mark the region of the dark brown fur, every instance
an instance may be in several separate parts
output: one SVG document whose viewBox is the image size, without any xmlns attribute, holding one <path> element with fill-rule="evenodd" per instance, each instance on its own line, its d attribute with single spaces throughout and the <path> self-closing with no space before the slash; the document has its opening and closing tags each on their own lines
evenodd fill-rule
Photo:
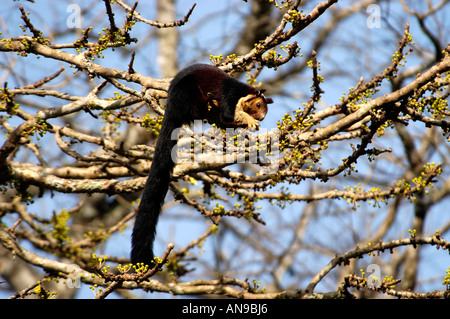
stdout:
<svg viewBox="0 0 450 319">
<path fill-rule="evenodd" d="M 177 141 L 171 139 L 172 132 L 184 124 L 188 124 L 196 119 L 206 119 L 222 128 L 235 127 L 258 128 L 259 122 L 264 119 L 267 112 L 267 103 L 273 103 L 272 99 L 264 97 L 262 90 L 258 90 L 248 85 L 238 81 L 216 67 L 201 64 L 197 64 L 180 71 L 171 82 L 168 93 L 168 98 L 163 121 L 155 149 L 153 160 L 137 214 L 132 235 L 132 243 L 131 262 L 136 263 L 144 263 L 152 266 L 153 255 L 153 244 L 156 233 L 156 227 L 162 205 L 169 187 L 170 177 L 174 164 L 174 160 L 171 156 L 172 150 Z"/>
</svg>

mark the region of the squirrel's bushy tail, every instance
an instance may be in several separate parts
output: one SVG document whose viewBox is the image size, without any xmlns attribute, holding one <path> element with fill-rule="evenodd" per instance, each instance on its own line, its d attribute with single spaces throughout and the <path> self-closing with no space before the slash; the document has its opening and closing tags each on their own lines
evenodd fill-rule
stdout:
<svg viewBox="0 0 450 319">
<path fill-rule="evenodd" d="M 192 121 L 192 110 L 197 98 L 195 90 L 199 90 L 194 80 L 188 76 L 180 78 L 175 77 L 170 85 L 165 113 L 160 132 L 154 152 L 154 156 L 147 181 L 145 186 L 137 213 L 132 234 L 131 262 L 135 264 L 140 263 L 151 265 L 154 257 L 153 248 L 153 244 L 156 233 L 156 227 L 163 202 L 168 191 L 171 173 L 174 166 L 174 158 L 172 158 L 172 150 L 178 140 L 172 140 L 171 136 L 173 131 L 182 125 Z"/>
<path fill-rule="evenodd" d="M 147 181 L 145 186 L 137 213 L 132 234 L 132 244 L 131 259 L 132 263 L 144 263 L 148 265 L 152 264 L 153 256 L 153 244 L 156 232 L 156 227 L 162 206 L 169 187 L 170 177 L 174 164 L 171 155 L 171 151 L 176 142 L 170 139 L 172 128 L 167 125 L 163 125 L 156 146 L 154 156 Z M 169 134 L 164 134 L 166 130 L 170 130 Z"/>
</svg>

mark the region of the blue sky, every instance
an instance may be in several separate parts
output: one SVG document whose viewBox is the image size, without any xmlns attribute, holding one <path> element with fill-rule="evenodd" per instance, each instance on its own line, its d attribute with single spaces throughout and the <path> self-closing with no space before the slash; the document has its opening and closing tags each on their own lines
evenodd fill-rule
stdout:
<svg viewBox="0 0 450 319">
<path fill-rule="evenodd" d="M 381 6 L 381 28 L 367 28 L 367 17 L 364 11 L 341 24 L 329 41 L 335 45 L 334 49 L 318 52 L 322 73 L 331 75 L 336 67 L 346 65 L 348 73 L 340 77 L 330 75 L 330 80 L 325 82 L 322 87 L 326 92 L 321 103 L 322 107 L 339 103 L 338 98 L 358 81 L 360 75 L 367 79 L 381 71 L 379 66 L 388 65 L 399 40 L 391 35 L 402 31 L 405 21 L 399 18 L 398 7 L 389 4 Z M 194 62 L 209 63 L 209 55 L 228 54 L 237 39 L 242 26 L 242 15 L 249 11 L 250 4 L 242 1 L 217 1 L 199 0 L 188 24 L 180 28 L 179 66 L 183 67 Z M 17 7 L 20 3 L 29 11 L 32 22 L 45 33 L 56 28 L 63 32 L 70 14 L 67 9 L 71 1 L 39 1 L 39 5 L 22 1 L 8 3 L 0 16 L 2 37 L 19 36 L 23 32 L 17 25 L 22 23 Z M 354 212 L 341 201 L 337 204 L 319 203 L 323 211 L 327 212 L 326 205 L 348 213 L 337 216 L 323 215 L 310 229 L 308 235 L 318 242 L 323 241 L 325 245 L 336 238 L 340 226 L 351 225 L 352 229 L 369 229 L 380 223 L 384 212 L 364 205 Z M 204 232 L 208 226 L 201 215 L 178 204 L 167 210 L 158 227 L 158 233 L 166 235 L 156 241 L 157 251 L 164 251 L 167 237 L 175 241 L 178 247 L 182 247 Z M 284 88 L 293 96 L 274 96 L 275 103 L 270 106 L 269 114 L 262 126 L 269 128 L 274 127 L 282 115 L 299 107 L 308 98 L 311 74 L 306 71 Z M 155 31 L 147 25 L 137 23 L 131 35 L 147 41 L 142 48 L 138 42 L 134 67 L 140 73 L 155 77 L 160 75 L 159 68 L 155 61 L 158 54 L 156 39 L 150 35 Z M 24 78 L 34 81 L 55 72 L 62 64 L 31 56 L 24 61 L 22 57 L 2 55 L 1 59 L 18 65 L 14 68 L 20 71 Z M 272 218 L 273 214 L 281 215 L 285 225 L 298 220 L 304 207 L 305 203 L 294 203 L 284 210 L 263 204 L 262 214 L 267 223 L 277 222 L 280 218 Z M 76 202 L 75 196 L 59 195 L 52 198 L 48 196 L 29 208 L 41 214 L 50 214 L 53 209 L 57 210 L 74 206 Z M 422 254 L 434 256 L 420 271 L 424 278 L 443 275 L 450 262 L 449 258 L 426 248 Z M 328 15 L 326 14 L 289 42 L 298 41 L 303 53 L 309 52 L 316 31 L 326 23 Z M 448 212 L 449 200 L 445 200 L 439 207 L 435 207 L 427 217 L 426 231 L 430 233 L 450 219 Z M 129 254 L 129 241 L 130 227 L 125 232 L 115 235 L 105 248 L 106 253 L 125 256 Z M 406 238 L 408 227 L 411 223 L 411 206 L 406 205 L 397 217 L 404 219 L 389 235 L 396 239 L 401 232 Z M 130 58 L 116 51 L 97 63 L 120 69 L 126 69 Z M 318 272 L 328 261 L 326 257 L 317 258 L 314 254 L 304 253 L 301 263 Z M 155 1 L 139 2 L 138 11 L 147 18 L 154 19 L 156 10 Z M 432 48 L 428 40 L 423 37 L 415 20 L 411 18 L 411 33 L 419 45 Z M 104 10 L 103 2 L 97 0 L 83 19 L 84 23 L 100 16 Z M 324 154 L 323 165 L 331 165 L 351 149 L 347 148 Z M 182 18 L 192 6 L 195 1 L 177 1 L 178 20 Z M 83 75 L 79 75 L 80 80 L 76 86 L 63 89 L 72 91 L 79 95 L 86 94 L 89 87 L 83 85 Z M 209 239 L 202 254 L 207 263 L 213 263 L 212 247 L 215 241 Z M 235 223 L 244 233 L 253 231 L 245 221 L 230 218 L 229 223 Z M 307 193 L 314 184 L 309 182 L 291 188 L 292 192 Z M 344 233 L 342 243 L 336 243 L 344 252 L 348 243 L 354 240 L 352 233 Z M 362 40 L 374 45 L 363 53 L 354 51 L 352 45 L 359 46 Z M 73 42 L 77 37 L 70 33 L 60 38 L 57 42 Z M 23 78 L 7 78 L 11 86 L 22 85 Z M 358 167 L 360 172 L 370 171 L 367 162 L 360 160 Z M 270 79 L 275 74 L 267 69 L 258 80 Z M 90 297 L 91 291 L 84 286 L 79 297 Z M 47 106 L 55 106 L 61 102 L 51 98 L 45 101 Z M 344 187 L 341 183 L 330 181 L 330 189 Z M 92 1 L 77 1 L 83 9 L 88 7 Z M 125 19 L 118 9 L 115 17 L 118 23 Z M 448 14 L 448 8 L 438 15 L 443 22 Z M 333 282 L 324 281 L 323 288 L 333 289 Z M 413 65 L 420 60 L 412 55 L 407 61 Z M 53 142 L 48 141 L 48 154 L 52 154 Z M 350 1 L 339 1 L 340 6 L 347 6 Z M 388 168 L 395 174 L 397 169 L 395 164 Z M 396 146 L 400 144 L 393 138 L 388 141 Z M 289 241 L 290 233 L 279 237 Z M 292 278 L 288 276 L 284 279 L 287 286 Z M 104 18 L 101 23 L 106 27 L 109 22 Z M 231 246 L 235 246 L 234 238 L 229 238 Z M 441 288 L 433 280 L 433 289 Z M 183 223 L 173 223 L 181 216 Z M 66 70 L 70 75 L 71 70 L 66 64 Z M 290 68 L 289 64 L 279 70 Z M 102 26 L 98 26 L 95 31 L 100 31 Z"/>
</svg>

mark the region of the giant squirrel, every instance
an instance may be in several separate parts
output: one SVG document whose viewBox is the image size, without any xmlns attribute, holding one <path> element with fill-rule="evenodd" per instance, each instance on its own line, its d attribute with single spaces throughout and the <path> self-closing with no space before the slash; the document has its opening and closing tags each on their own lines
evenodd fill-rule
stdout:
<svg viewBox="0 0 450 319">
<path fill-rule="evenodd" d="M 171 156 L 172 149 L 178 141 L 171 139 L 171 135 L 174 130 L 197 119 L 204 119 L 222 128 L 236 127 L 251 128 L 258 128 L 259 122 L 264 119 L 268 109 L 267 104 L 273 103 L 272 98 L 266 98 L 263 94 L 264 90 L 259 90 L 235 79 L 216 67 L 204 64 L 195 64 L 179 72 L 172 80 L 169 86 L 165 112 L 155 149 L 152 163 L 137 213 L 132 234 L 132 242 L 131 259 L 132 263 L 143 263 L 147 265 L 153 265 L 153 244 L 156 233 L 156 228 L 162 205 L 168 190 L 170 180 L 170 176 L 174 166 L 174 160 Z"/>
</svg>

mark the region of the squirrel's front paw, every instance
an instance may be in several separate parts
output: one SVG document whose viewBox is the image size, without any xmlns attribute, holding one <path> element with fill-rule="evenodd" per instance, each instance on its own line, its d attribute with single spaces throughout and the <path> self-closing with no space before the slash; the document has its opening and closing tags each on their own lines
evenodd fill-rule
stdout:
<svg viewBox="0 0 450 319">
<path fill-rule="evenodd" d="M 247 120 L 247 124 L 246 122 L 247 128 L 252 129 L 257 129 L 259 126 L 259 122 L 255 119 L 251 117 L 248 117 Z"/>
</svg>

